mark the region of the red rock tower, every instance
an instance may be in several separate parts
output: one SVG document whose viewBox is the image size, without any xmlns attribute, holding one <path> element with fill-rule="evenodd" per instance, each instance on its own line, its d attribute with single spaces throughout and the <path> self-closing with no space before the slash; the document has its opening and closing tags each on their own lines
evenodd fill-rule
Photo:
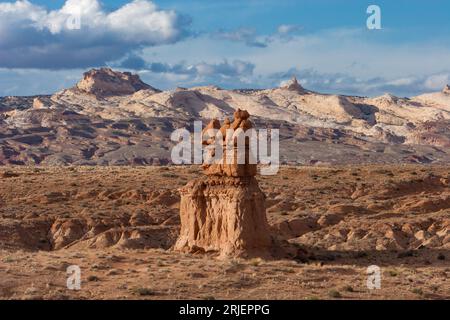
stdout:
<svg viewBox="0 0 450 320">
<path fill-rule="evenodd" d="M 206 164 L 203 166 L 206 176 L 190 182 L 184 187 L 180 189 L 181 197 L 180 209 L 181 223 L 181 231 L 174 250 L 189 252 L 217 252 L 222 257 L 267 257 L 271 255 L 273 240 L 270 234 L 266 215 L 265 196 L 261 190 L 255 177 L 257 172 L 256 163 L 249 163 L 249 142 L 245 143 L 246 158 L 245 163 L 239 164 L 237 160 L 237 142 L 233 141 L 232 147 L 226 150 L 233 150 L 232 160 L 226 161 L 225 133 L 227 129 L 236 130 L 240 128 L 245 132 L 253 127 L 247 111 L 237 110 L 234 114 L 234 122 L 226 120 L 221 127 L 218 120 L 214 120 L 203 130 L 213 129 L 220 130 L 224 138 L 222 142 L 224 150 L 223 155 L 224 159 L 223 163 Z M 208 145 L 214 142 L 210 139 L 203 143 Z"/>
</svg>

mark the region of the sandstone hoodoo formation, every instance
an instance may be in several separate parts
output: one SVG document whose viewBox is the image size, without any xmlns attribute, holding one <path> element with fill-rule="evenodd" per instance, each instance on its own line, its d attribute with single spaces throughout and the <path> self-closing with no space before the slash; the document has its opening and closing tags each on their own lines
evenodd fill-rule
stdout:
<svg viewBox="0 0 450 320">
<path fill-rule="evenodd" d="M 231 160 L 225 161 L 226 149 L 224 141 L 223 164 L 217 163 L 206 164 L 203 166 L 206 176 L 190 182 L 180 190 L 181 196 L 180 210 L 181 224 L 181 231 L 174 250 L 189 252 L 214 252 L 219 253 L 221 257 L 268 257 L 272 255 L 274 241 L 270 234 L 266 215 L 265 196 L 261 190 L 255 177 L 257 171 L 256 164 L 249 163 L 247 156 L 244 163 L 240 164 L 237 160 L 237 141 L 233 141 L 233 153 Z M 234 122 L 227 120 L 221 128 L 218 120 L 213 120 L 206 129 L 216 129 L 224 132 L 230 128 L 234 130 L 241 128 L 244 132 L 252 127 L 247 111 L 238 110 L 234 114 Z M 249 145 L 248 142 L 245 146 L 245 152 L 249 155 Z M 210 138 L 203 144 L 212 144 Z"/>
</svg>

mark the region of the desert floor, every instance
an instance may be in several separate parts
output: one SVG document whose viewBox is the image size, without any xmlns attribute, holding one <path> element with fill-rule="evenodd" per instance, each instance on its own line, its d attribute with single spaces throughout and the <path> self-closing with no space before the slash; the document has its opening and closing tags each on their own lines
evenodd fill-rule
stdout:
<svg viewBox="0 0 450 320">
<path fill-rule="evenodd" d="M 258 178 L 260 186 L 267 196 L 266 202 L 268 219 L 276 236 L 304 248 L 307 260 L 282 260 L 240 259 L 220 260 L 211 255 L 177 253 L 171 250 L 179 231 L 179 197 L 176 189 L 202 174 L 198 167 L 79 167 L 55 168 L 1 167 L 0 172 L 0 299 L 394 299 L 450 299 L 450 167 L 410 166 L 283 167 L 276 176 Z M 69 265 L 78 265 L 81 270 L 81 291 L 68 290 L 66 286 L 67 275 L 66 270 Z M 381 289 L 368 290 L 366 268 L 374 264 L 381 268 Z"/>
</svg>

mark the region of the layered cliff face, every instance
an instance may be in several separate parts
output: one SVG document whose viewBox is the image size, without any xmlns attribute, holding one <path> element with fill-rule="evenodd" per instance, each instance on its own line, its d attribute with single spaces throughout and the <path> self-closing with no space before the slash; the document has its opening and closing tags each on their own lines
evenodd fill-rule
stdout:
<svg viewBox="0 0 450 320">
<path fill-rule="evenodd" d="M 245 158 L 245 163 L 239 163 L 236 153 L 241 152 L 249 153 L 249 144 L 239 150 L 236 141 L 231 140 L 233 157 L 228 157 L 224 151 L 222 159 L 217 159 L 210 164 L 204 165 L 206 176 L 197 180 L 192 181 L 180 190 L 181 196 L 180 208 L 181 228 L 180 236 L 175 246 L 176 250 L 192 252 L 217 252 L 222 257 L 270 257 L 274 252 L 274 240 L 270 234 L 266 215 L 265 196 L 261 190 L 255 177 L 256 173 L 256 164 L 249 163 L 249 157 Z M 214 129 L 222 131 L 229 129 L 236 130 L 240 128 L 243 133 L 252 127 L 248 112 L 237 110 L 234 114 L 234 122 L 226 121 L 221 128 L 218 120 L 213 120 L 204 131 L 208 129 Z M 218 142 L 226 149 L 225 137 L 223 135 Z M 215 144 L 214 139 L 206 138 L 203 144 Z M 223 164 L 219 164 L 219 160 L 223 160 Z"/>
</svg>

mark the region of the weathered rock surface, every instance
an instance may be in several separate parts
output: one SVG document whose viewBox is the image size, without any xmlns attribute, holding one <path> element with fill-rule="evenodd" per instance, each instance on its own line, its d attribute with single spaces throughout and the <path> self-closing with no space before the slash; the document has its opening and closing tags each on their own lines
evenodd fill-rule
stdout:
<svg viewBox="0 0 450 320">
<path fill-rule="evenodd" d="M 286 89 L 291 91 L 295 91 L 299 92 L 304 93 L 306 92 L 304 88 L 300 85 L 296 77 L 294 76 L 292 79 L 283 84 L 281 88 L 284 89 Z"/>
<path fill-rule="evenodd" d="M 89 71 L 84 74 L 84 78 L 76 85 L 76 88 L 82 91 L 96 95 L 101 97 L 106 96 L 111 96 L 130 95 L 142 90 L 152 90 L 156 93 L 155 89 L 141 81 L 140 77 L 127 72 L 122 73 L 113 71 L 109 68 L 102 68 L 100 69 L 94 69 Z"/>
<path fill-rule="evenodd" d="M 181 196 L 180 210 L 181 222 L 181 229 L 180 236 L 175 246 L 176 250 L 195 252 L 218 252 L 223 256 L 241 256 L 246 257 L 259 256 L 266 257 L 270 255 L 273 241 L 269 231 L 265 208 L 265 197 L 254 177 L 239 178 L 211 176 L 192 181 L 180 190 Z"/>
<path fill-rule="evenodd" d="M 212 138 L 207 135 L 208 129 L 214 129 L 221 132 L 222 140 L 217 142 L 222 149 L 223 157 L 217 161 L 213 161 L 215 156 L 215 149 L 211 149 L 209 153 L 209 158 L 211 163 L 204 163 L 203 168 L 207 175 L 212 175 L 234 177 L 251 177 L 256 176 L 257 170 L 256 158 L 254 156 L 250 162 L 251 154 L 249 140 L 243 137 L 240 147 L 238 135 L 243 134 L 254 127 L 249 119 L 250 115 L 247 111 L 238 109 L 234 114 L 234 121 L 231 123 L 227 117 L 225 120 L 223 126 L 220 126 L 220 122 L 215 119 L 210 122 L 203 131 L 204 136 L 206 140 L 202 143 L 208 145 L 214 145 L 216 139 Z M 237 133 L 237 136 L 226 137 L 231 132 Z M 241 155 L 244 163 L 239 164 Z M 227 144 L 228 138 L 230 140 Z"/>
<path fill-rule="evenodd" d="M 222 157 L 216 157 L 212 163 L 202 166 L 207 176 L 191 182 L 180 190 L 181 196 L 180 210 L 181 224 L 180 236 L 175 246 L 176 250 L 192 252 L 218 252 L 221 257 L 269 257 L 273 254 L 275 241 L 270 234 L 266 215 L 265 196 L 259 187 L 256 178 L 256 163 L 252 164 L 246 156 L 243 164 L 238 161 L 237 153 L 244 152 L 249 155 L 249 144 L 238 145 L 238 139 L 229 139 L 223 135 L 212 138 L 208 136 L 203 143 L 207 145 L 218 143 L 224 150 Z M 234 114 L 234 122 L 226 121 L 222 127 L 218 121 L 214 120 L 204 129 L 203 134 L 209 129 L 224 131 L 228 129 L 236 134 L 243 134 L 253 127 L 247 111 L 238 109 Z M 227 156 L 228 145 L 232 147 L 233 157 Z M 214 156 L 214 148 L 211 155 Z M 222 164 L 215 163 L 222 161 Z"/>
</svg>

